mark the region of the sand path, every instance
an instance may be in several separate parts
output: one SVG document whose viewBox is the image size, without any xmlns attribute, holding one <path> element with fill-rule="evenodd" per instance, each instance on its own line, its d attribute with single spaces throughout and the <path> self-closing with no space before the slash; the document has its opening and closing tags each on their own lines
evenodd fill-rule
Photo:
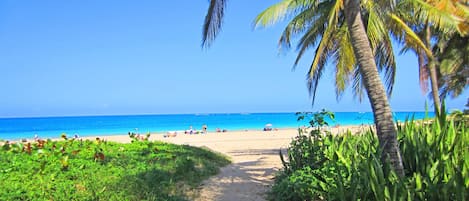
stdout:
<svg viewBox="0 0 469 201">
<path fill-rule="evenodd" d="M 289 144 L 292 138 L 297 135 L 297 131 L 293 129 L 291 130 L 286 130 L 266 132 L 241 132 L 215 133 L 204 135 L 189 135 L 179 136 L 172 138 L 162 138 L 158 140 L 179 144 L 185 144 L 193 146 L 205 146 L 212 150 L 225 154 L 231 159 L 232 163 L 225 167 L 221 168 L 220 173 L 203 182 L 199 195 L 195 200 L 206 201 L 206 200 L 235 201 L 241 200 L 254 201 L 260 201 L 265 200 L 266 193 L 272 185 L 275 174 L 282 166 L 279 154 L 279 149 L 285 149 Z"/>
</svg>

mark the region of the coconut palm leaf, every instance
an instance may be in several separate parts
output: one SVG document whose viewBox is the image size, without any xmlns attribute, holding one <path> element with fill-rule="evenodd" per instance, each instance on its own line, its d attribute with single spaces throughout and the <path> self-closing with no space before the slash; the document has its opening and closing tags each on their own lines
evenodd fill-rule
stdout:
<svg viewBox="0 0 469 201">
<path fill-rule="evenodd" d="M 224 13 L 226 5 L 227 0 L 210 0 L 210 4 L 205 19 L 203 27 L 202 42 L 202 46 L 205 47 L 209 47 L 216 37 L 220 31 L 223 23 Z"/>
<path fill-rule="evenodd" d="M 347 26 L 344 24 L 339 30 L 336 36 L 337 44 L 337 50 L 334 55 L 334 59 L 336 68 L 335 69 L 335 73 L 336 99 L 338 100 L 342 97 L 343 93 L 349 84 L 354 74 L 353 73 L 356 68 L 358 68 L 353 51 L 351 44 L 351 40 L 348 31 Z"/>
<path fill-rule="evenodd" d="M 337 29 L 339 25 L 339 16 L 343 3 L 343 2 L 338 0 L 334 2 L 331 8 L 327 14 L 327 26 L 324 31 L 321 39 L 316 49 L 315 54 L 308 73 L 309 77 L 307 77 L 308 85 L 309 92 L 312 97 L 312 103 L 314 104 L 317 89 L 319 81 L 321 77 L 328 59 L 337 51 L 336 46 L 336 39 Z M 295 64 L 297 64 L 304 52 L 310 45 L 311 40 L 304 40 L 303 37 L 300 41 L 299 45 L 303 51 L 298 54 Z"/>
<path fill-rule="evenodd" d="M 421 37 L 410 27 L 404 22 L 402 18 L 397 15 L 393 14 L 391 14 L 392 26 L 394 32 L 392 33 L 399 39 L 403 39 L 406 46 L 413 49 L 418 49 L 423 52 L 428 56 L 434 55 L 431 51 L 425 44 L 421 39 Z M 398 30 L 399 31 L 394 31 L 394 30 Z"/>
<path fill-rule="evenodd" d="M 467 22 L 469 10 L 467 6 L 467 2 L 463 4 L 461 1 L 453 0 L 402 0 L 398 6 L 402 9 L 406 9 L 408 13 L 413 13 L 418 22 L 426 22 L 430 23 L 434 25 L 441 31 L 446 33 L 450 33 L 456 30 L 462 33 L 467 33 L 469 30 L 465 27 L 467 27 Z"/>
<path fill-rule="evenodd" d="M 375 59 L 378 69 L 379 67 L 380 72 L 384 72 L 384 86 L 386 87 L 386 91 L 389 97 L 390 96 L 391 96 L 394 84 L 396 72 L 396 66 L 395 57 L 393 51 L 392 43 L 390 38 L 388 37 L 384 37 L 382 43 L 377 46 L 375 53 Z"/>
<path fill-rule="evenodd" d="M 283 20 L 293 13 L 294 13 L 297 8 L 298 4 L 301 1 L 291 0 L 285 0 L 273 5 L 266 9 L 262 12 L 255 18 L 254 23 L 255 28 L 259 26 L 260 25 L 264 27 L 272 25 L 277 23 L 278 22 Z"/>
<path fill-rule="evenodd" d="M 324 39 L 324 34 L 329 34 L 330 36 L 331 29 L 327 30 L 328 26 L 327 27 L 328 15 L 322 15 L 317 17 L 318 19 L 312 22 L 312 24 L 308 27 L 310 28 L 305 31 L 305 33 L 300 39 L 297 46 L 298 54 L 296 58 L 294 63 L 294 67 L 296 67 L 306 51 L 310 48 L 316 47 L 318 43 Z M 323 3 L 324 7 L 320 7 L 321 11 L 330 10 L 329 7 L 333 7 L 335 5 L 331 4 L 329 4 Z M 316 50 L 317 53 L 320 50 Z M 282 38 L 279 40 L 282 41 Z"/>
<path fill-rule="evenodd" d="M 352 90 L 354 98 L 358 99 L 361 102 L 365 96 L 366 91 L 365 90 L 364 85 L 359 68 L 355 68 L 353 76 L 353 79 Z"/>
<path fill-rule="evenodd" d="M 315 48 L 315 53 L 308 72 L 307 81 L 310 94 L 314 103 L 317 87 L 327 61 L 330 59 L 335 66 L 336 78 L 336 98 L 339 99 L 349 84 L 354 72 L 357 67 L 352 48 L 347 26 L 344 20 L 343 8 L 344 4 L 343 0 L 313 1 L 298 1 L 286 0 L 268 8 L 256 17 L 254 24 L 255 28 L 268 26 L 291 17 L 279 40 L 279 47 L 286 49 L 290 49 L 292 38 L 300 36 L 297 47 L 298 54 L 294 63 L 293 68 L 295 68 L 306 52 L 311 48 Z M 379 70 L 384 72 L 385 81 L 388 95 L 392 94 L 392 87 L 394 83 L 395 71 L 395 63 L 391 40 L 387 29 L 386 24 L 380 11 L 373 1 L 366 1 L 364 7 L 370 8 L 364 14 L 367 24 L 367 31 L 370 37 L 370 42 L 375 52 Z M 359 94 L 363 94 L 358 89 L 352 88 Z M 361 96 L 358 100 L 362 100 Z"/>
<path fill-rule="evenodd" d="M 363 20 L 364 20 L 365 25 L 370 43 L 371 47 L 372 45 L 372 49 L 376 49 L 376 44 L 380 43 L 381 39 L 385 37 L 385 35 L 388 35 L 388 31 L 386 27 L 386 22 L 385 24 L 383 20 L 387 17 L 382 15 L 382 13 L 375 9 L 379 9 L 379 8 L 374 1 L 365 1 L 364 3 L 364 7 L 366 8 Z"/>
<path fill-rule="evenodd" d="M 463 91 L 469 87 L 469 37 L 462 37 L 457 34 L 455 34 L 447 40 L 436 54 L 439 59 L 440 64 L 440 73 L 442 76 L 440 79 L 441 86 L 440 87 L 440 97 L 444 98 L 449 95 L 452 98 L 459 96 Z"/>
<path fill-rule="evenodd" d="M 322 36 L 324 29 L 325 20 L 327 19 L 325 15 L 319 15 L 330 7 L 330 2 L 322 2 L 317 6 L 312 6 L 296 15 L 287 25 L 282 34 L 279 40 L 279 44 L 281 48 L 289 49 L 291 46 L 291 38 L 299 35 L 309 30 L 308 34 L 311 34 L 310 39 L 314 41 L 318 41 L 316 39 Z"/>
</svg>

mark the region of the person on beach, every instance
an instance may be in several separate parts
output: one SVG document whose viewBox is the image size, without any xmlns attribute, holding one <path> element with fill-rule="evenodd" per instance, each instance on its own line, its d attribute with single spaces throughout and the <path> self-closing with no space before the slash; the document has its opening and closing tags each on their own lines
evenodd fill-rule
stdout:
<svg viewBox="0 0 469 201">
<path fill-rule="evenodd" d="M 207 132 L 207 126 L 205 123 L 202 127 L 202 133 L 206 134 Z"/>
<path fill-rule="evenodd" d="M 164 138 L 169 137 L 176 137 L 177 135 L 177 131 L 169 131 L 164 135 L 163 136 Z"/>
<path fill-rule="evenodd" d="M 189 134 L 193 134 L 194 132 L 193 127 L 192 129 L 192 124 L 189 128 L 188 132 Z"/>
<path fill-rule="evenodd" d="M 265 125 L 263 131 L 272 131 L 272 124 L 269 123 Z"/>
</svg>

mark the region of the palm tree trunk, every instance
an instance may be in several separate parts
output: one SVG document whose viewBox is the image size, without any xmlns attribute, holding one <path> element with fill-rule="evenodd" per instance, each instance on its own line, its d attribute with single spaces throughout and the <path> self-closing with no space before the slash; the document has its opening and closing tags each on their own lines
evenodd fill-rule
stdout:
<svg viewBox="0 0 469 201">
<path fill-rule="evenodd" d="M 430 74 L 430 79 L 432 91 L 432 95 L 435 108 L 436 111 L 434 111 L 439 113 L 441 109 L 441 101 L 439 96 L 439 92 L 438 85 L 436 68 L 435 63 L 432 61 L 430 61 L 428 65 L 429 70 Z"/>
<path fill-rule="evenodd" d="M 438 91 L 439 91 L 437 75 L 436 69 L 436 65 L 432 54 L 428 59 L 427 67 L 429 71 L 430 75 L 430 79 L 432 94 L 434 104 L 436 112 L 440 113 L 441 107 L 441 102 Z M 431 37 L 431 33 L 430 26 L 427 21 L 425 25 L 425 43 L 427 47 L 427 48 L 431 49 L 431 41 L 430 43 Z"/>
<path fill-rule="evenodd" d="M 404 176 L 404 170 L 400 153 L 397 140 L 397 134 L 392 115 L 391 109 L 382 83 L 378 72 L 372 51 L 363 23 L 360 13 L 360 4 L 359 0 L 345 0 L 345 18 L 346 18 L 352 42 L 353 49 L 359 65 L 360 71 L 372 108 L 374 116 L 374 120 L 380 145 L 383 151 L 382 161 L 389 160 L 393 168 L 399 176 Z"/>
</svg>

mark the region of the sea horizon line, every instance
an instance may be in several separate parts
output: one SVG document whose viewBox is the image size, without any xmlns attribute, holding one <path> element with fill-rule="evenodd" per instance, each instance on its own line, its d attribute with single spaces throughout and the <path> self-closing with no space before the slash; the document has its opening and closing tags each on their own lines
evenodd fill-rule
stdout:
<svg viewBox="0 0 469 201">
<path fill-rule="evenodd" d="M 20 119 L 25 118 L 23 119 L 34 118 L 63 118 L 84 117 L 108 117 L 115 116 L 113 117 L 126 116 L 154 116 L 187 115 L 215 115 L 238 114 L 244 115 L 255 114 L 285 114 L 290 113 L 294 114 L 300 112 L 311 112 L 313 113 L 318 111 L 297 111 L 293 112 L 282 111 L 278 112 L 224 112 L 192 113 L 138 113 L 130 114 L 132 113 L 126 114 L 89 114 L 67 115 L 50 115 L 38 116 L 34 115 L 30 116 L 0 116 L 0 119 Z M 327 110 L 336 113 L 370 113 L 373 111 L 335 111 Z M 407 112 L 405 113 L 414 112 L 427 112 L 424 110 L 419 111 L 403 110 L 398 111 L 393 111 L 393 113 L 402 112 Z M 429 113 L 434 113 L 431 111 L 426 111 Z"/>
</svg>

